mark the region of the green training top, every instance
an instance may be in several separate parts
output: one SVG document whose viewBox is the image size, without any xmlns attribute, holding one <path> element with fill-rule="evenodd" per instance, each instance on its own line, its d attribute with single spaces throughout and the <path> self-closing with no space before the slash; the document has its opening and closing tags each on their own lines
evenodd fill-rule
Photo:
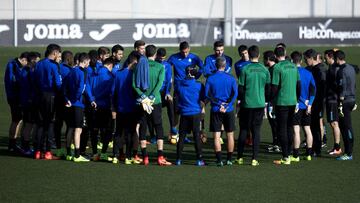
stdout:
<svg viewBox="0 0 360 203">
<path fill-rule="evenodd" d="M 241 72 L 239 78 L 239 85 L 244 86 L 245 94 L 245 96 L 244 101 L 241 101 L 241 106 L 245 108 L 261 108 L 265 107 L 265 85 L 271 83 L 270 74 L 266 67 L 263 65 L 259 63 L 253 63 L 246 65 Z"/>
<path fill-rule="evenodd" d="M 162 86 L 165 77 L 165 73 L 163 65 L 157 62 L 152 60 L 148 60 L 149 68 L 149 72 L 148 70 L 149 76 L 149 87 L 145 92 L 141 91 L 141 89 L 136 87 L 135 82 L 135 74 L 133 74 L 133 82 L 132 84 L 139 97 L 143 94 L 147 96 L 153 95 L 155 97 L 155 101 L 154 104 L 159 104 L 161 103 L 161 99 L 160 90 Z"/>
<path fill-rule="evenodd" d="M 274 100 L 274 104 L 280 106 L 289 106 L 296 105 L 297 101 L 296 88 L 297 83 L 300 79 L 298 70 L 295 64 L 294 64 L 287 60 L 283 60 L 285 61 L 281 61 L 274 66 L 272 82 L 273 85 L 278 85 L 278 92 Z"/>
</svg>

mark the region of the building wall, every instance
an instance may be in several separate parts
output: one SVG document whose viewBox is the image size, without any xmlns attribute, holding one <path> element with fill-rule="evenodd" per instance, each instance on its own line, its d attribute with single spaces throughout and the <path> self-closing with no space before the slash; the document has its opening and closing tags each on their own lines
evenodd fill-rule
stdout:
<svg viewBox="0 0 360 203">
<path fill-rule="evenodd" d="M 224 18 L 224 0 L 101 0 L 86 0 L 85 18 L 90 19 L 116 19 L 139 18 Z M 360 17 L 360 0 L 276 0 L 233 0 L 235 17 L 242 18 L 284 18 L 307 17 L 351 17 L 354 10 L 354 17 Z M 83 12 L 83 0 L 17 0 L 18 4 L 18 19 L 81 19 L 84 17 Z M 13 0 L 0 0 L 0 19 L 13 19 Z M 211 1 L 213 5 L 211 10 Z"/>
</svg>

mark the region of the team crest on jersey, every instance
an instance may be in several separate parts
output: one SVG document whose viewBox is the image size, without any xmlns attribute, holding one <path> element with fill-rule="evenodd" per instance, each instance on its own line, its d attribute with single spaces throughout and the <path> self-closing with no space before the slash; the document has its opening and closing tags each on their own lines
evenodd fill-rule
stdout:
<svg viewBox="0 0 360 203">
<path fill-rule="evenodd" d="M 188 60 L 191 64 L 192 60 L 190 57 Z"/>
</svg>

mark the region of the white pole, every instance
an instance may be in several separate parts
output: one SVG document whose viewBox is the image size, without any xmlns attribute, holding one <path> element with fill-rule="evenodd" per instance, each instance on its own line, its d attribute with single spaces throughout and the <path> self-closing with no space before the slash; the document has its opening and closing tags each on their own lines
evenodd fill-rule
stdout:
<svg viewBox="0 0 360 203">
<path fill-rule="evenodd" d="M 211 18 L 213 7 L 214 0 L 211 0 L 210 6 L 209 10 L 207 23 L 205 31 L 205 35 L 203 41 L 203 45 L 205 46 L 206 44 L 209 31 L 210 24 L 211 20 Z"/>
<path fill-rule="evenodd" d="M 232 45 L 233 47 L 236 46 L 236 41 L 235 30 L 236 24 L 235 9 L 234 2 L 232 2 L 232 17 L 231 15 L 232 21 L 232 36 L 231 34 L 232 38 Z"/>
<path fill-rule="evenodd" d="M 17 0 L 13 0 L 13 19 L 14 23 L 13 21 L 14 27 L 14 46 L 16 47 L 18 46 L 18 42 L 17 35 L 18 31 L 17 28 L 18 30 L 17 21 Z"/>
<path fill-rule="evenodd" d="M 231 46 L 231 28 L 232 4 L 232 0 L 225 0 L 224 3 L 225 8 L 224 11 L 225 12 L 224 15 L 224 38 L 225 46 Z"/>
<path fill-rule="evenodd" d="M 86 0 L 83 0 L 83 20 L 87 19 L 86 18 Z"/>
</svg>

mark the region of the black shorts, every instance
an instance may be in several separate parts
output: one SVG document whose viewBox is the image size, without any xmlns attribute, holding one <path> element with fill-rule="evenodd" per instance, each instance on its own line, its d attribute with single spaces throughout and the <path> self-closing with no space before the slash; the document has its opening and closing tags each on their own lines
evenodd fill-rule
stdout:
<svg viewBox="0 0 360 203">
<path fill-rule="evenodd" d="M 125 130 L 129 131 L 130 133 L 134 133 L 136 132 L 136 128 L 138 116 L 136 112 L 127 113 L 117 112 L 116 115 L 116 133 L 119 133 L 117 134 L 122 135 L 122 132 Z"/>
<path fill-rule="evenodd" d="M 111 127 L 112 113 L 110 109 L 97 109 L 93 111 L 94 115 L 95 121 L 93 124 L 93 127 L 96 128 L 109 128 Z"/>
<path fill-rule="evenodd" d="M 338 122 L 339 120 L 339 116 L 338 107 L 337 103 L 327 103 L 326 106 L 327 117 L 327 121 L 330 123 L 336 121 Z"/>
<path fill-rule="evenodd" d="M 199 134 L 200 133 L 201 115 L 202 114 L 198 114 L 194 115 L 187 115 L 189 116 L 182 115 L 180 119 L 179 130 L 179 134 L 188 134 L 192 132 L 195 134 Z"/>
<path fill-rule="evenodd" d="M 41 96 L 40 97 L 39 106 L 38 104 L 39 110 L 39 122 L 42 124 L 48 123 L 52 123 L 55 119 L 55 93 L 51 92 L 43 92 Z"/>
<path fill-rule="evenodd" d="M 306 109 L 299 109 L 297 113 L 294 114 L 293 119 L 293 125 L 308 126 L 310 126 L 311 122 L 311 115 L 306 113 Z"/>
<path fill-rule="evenodd" d="M 240 128 L 246 129 L 250 129 L 256 126 L 261 126 L 262 124 L 264 113 L 264 108 L 245 108 L 241 107 L 239 113 L 239 122 Z"/>
<path fill-rule="evenodd" d="M 224 113 L 218 112 L 211 112 L 210 115 L 210 131 L 213 132 L 221 132 L 222 130 L 222 125 L 224 125 L 224 130 L 227 132 L 233 132 L 235 129 L 235 116 L 233 111 Z"/>
<path fill-rule="evenodd" d="M 157 104 L 152 106 L 154 108 L 151 114 L 149 114 L 141 109 L 140 111 L 139 109 L 139 118 L 138 122 L 140 125 L 139 139 L 141 140 L 145 140 L 146 138 L 147 127 L 148 119 L 154 127 L 159 125 L 162 126 L 162 104 Z M 162 139 L 163 135 L 157 135 L 158 139 Z M 141 108 L 143 107 L 138 107 Z"/>
<path fill-rule="evenodd" d="M 24 107 L 22 108 L 23 112 L 23 122 L 26 123 L 35 123 L 37 119 L 36 120 L 36 116 L 38 112 L 36 108 L 34 107 Z"/>
<path fill-rule="evenodd" d="M 67 112 L 67 116 L 66 114 L 67 120 L 67 124 L 69 128 L 82 128 L 83 126 L 84 109 L 79 107 L 76 107 L 72 106 L 66 110 Z"/>
<path fill-rule="evenodd" d="M 18 121 L 22 120 L 23 115 L 22 114 L 22 109 L 18 103 L 10 103 L 9 106 L 10 104 L 11 118 L 12 122 L 20 122 Z"/>
<path fill-rule="evenodd" d="M 143 109 L 140 117 L 141 122 L 147 122 L 147 118 L 148 119 L 155 125 L 162 124 L 162 104 L 155 104 L 157 105 L 153 105 L 153 109 L 151 114 L 147 114 Z"/>
</svg>

